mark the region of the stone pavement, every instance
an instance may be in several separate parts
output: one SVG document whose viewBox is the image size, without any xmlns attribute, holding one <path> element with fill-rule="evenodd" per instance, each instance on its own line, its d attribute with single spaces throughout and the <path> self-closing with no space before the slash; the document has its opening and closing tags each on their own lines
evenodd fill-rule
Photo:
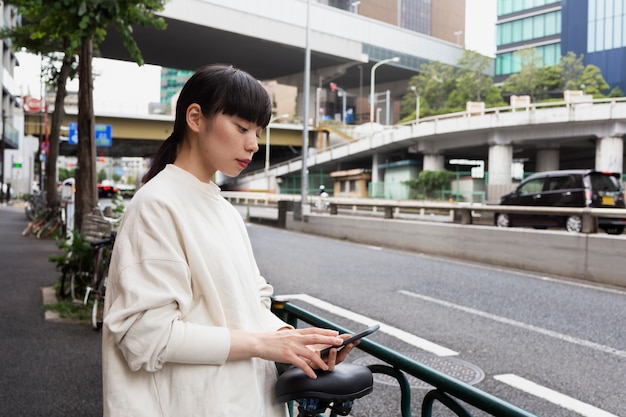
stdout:
<svg viewBox="0 0 626 417">
<path fill-rule="evenodd" d="M 46 320 L 43 308 L 43 288 L 53 286 L 60 276 L 48 256 L 59 251 L 54 240 L 21 236 L 26 224 L 23 206 L 0 206 L 0 417 L 34 417 L 101 416 L 102 397 L 101 368 L 101 334 L 92 330 L 90 324 L 65 323 Z"/>
</svg>

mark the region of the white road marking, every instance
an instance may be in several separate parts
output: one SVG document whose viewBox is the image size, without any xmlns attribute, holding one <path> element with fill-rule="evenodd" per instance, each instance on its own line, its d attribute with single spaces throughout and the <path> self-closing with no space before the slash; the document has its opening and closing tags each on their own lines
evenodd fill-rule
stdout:
<svg viewBox="0 0 626 417">
<path fill-rule="evenodd" d="M 360 323 L 368 327 L 378 322 L 370 318 L 337 306 L 306 294 L 290 294 L 288 295 L 282 295 L 275 297 L 278 299 L 295 300 L 299 300 L 315 306 L 316 307 L 358 323 Z M 379 331 L 386 333 L 416 347 L 439 356 L 455 356 L 459 353 L 452 350 L 419 337 L 394 327 L 379 322 L 380 327 Z"/>
<path fill-rule="evenodd" d="M 548 388 L 544 387 L 524 378 L 512 374 L 494 375 L 495 379 L 510 386 L 545 400 L 562 407 L 573 411 L 585 417 L 620 417 L 613 414 L 558 392 Z"/>
<path fill-rule="evenodd" d="M 626 352 L 615 348 L 575 337 L 511 319 L 456 304 L 404 290 L 399 290 L 401 294 L 438 304 L 447 307 L 485 318 L 541 334 L 563 341 L 596 350 L 623 358 L 626 358 Z"/>
</svg>

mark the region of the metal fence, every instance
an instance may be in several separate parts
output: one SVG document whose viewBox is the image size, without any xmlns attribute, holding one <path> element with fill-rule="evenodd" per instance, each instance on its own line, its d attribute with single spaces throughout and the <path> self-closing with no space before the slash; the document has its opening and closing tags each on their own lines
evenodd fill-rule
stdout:
<svg viewBox="0 0 626 417">
<path fill-rule="evenodd" d="M 421 413 L 422 417 L 432 417 L 434 402 L 440 403 L 459 417 L 469 417 L 473 416 L 462 403 L 468 404 L 493 416 L 500 417 L 537 417 L 536 415 L 483 391 L 440 372 L 373 341 L 363 338 L 357 348 L 375 357 L 385 364 L 368 365 L 373 374 L 379 373 L 394 377 L 400 386 L 401 400 L 399 406 L 402 417 L 412 417 L 410 384 L 405 374 L 410 375 L 432 386 L 434 388 L 426 394 L 422 402 Z M 352 333 L 351 331 L 295 305 L 286 300 L 273 299 L 273 309 L 274 313 L 296 328 L 299 320 L 315 326 L 337 330 L 341 333 Z"/>
</svg>

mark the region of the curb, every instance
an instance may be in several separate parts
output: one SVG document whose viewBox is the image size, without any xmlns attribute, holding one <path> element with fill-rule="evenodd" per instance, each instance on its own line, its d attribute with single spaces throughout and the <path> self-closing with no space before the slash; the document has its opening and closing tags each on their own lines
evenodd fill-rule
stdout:
<svg viewBox="0 0 626 417">
<path fill-rule="evenodd" d="M 49 310 L 44 310 L 44 317 L 46 321 L 54 322 L 59 323 L 78 323 L 77 321 L 72 319 L 66 318 L 62 318 L 57 311 Z M 42 287 L 43 306 L 48 305 L 55 304 L 58 302 L 54 288 L 55 287 Z"/>
</svg>

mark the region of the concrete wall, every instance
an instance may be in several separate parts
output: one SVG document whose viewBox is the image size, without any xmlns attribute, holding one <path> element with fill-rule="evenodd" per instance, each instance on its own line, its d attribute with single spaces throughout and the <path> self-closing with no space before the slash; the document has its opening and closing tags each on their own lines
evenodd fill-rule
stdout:
<svg viewBox="0 0 626 417">
<path fill-rule="evenodd" d="M 448 224 L 345 216 L 313 215 L 305 216 L 305 221 L 293 221 L 293 213 L 289 212 L 286 219 L 286 229 L 315 234 L 367 244 L 409 250 L 434 255 L 479 262 L 492 265 L 513 268 L 536 273 L 590 281 L 626 287 L 626 258 L 626 237 L 600 234 L 572 234 L 562 231 L 526 229 L 522 228 L 500 229 L 489 226 Z"/>
</svg>

